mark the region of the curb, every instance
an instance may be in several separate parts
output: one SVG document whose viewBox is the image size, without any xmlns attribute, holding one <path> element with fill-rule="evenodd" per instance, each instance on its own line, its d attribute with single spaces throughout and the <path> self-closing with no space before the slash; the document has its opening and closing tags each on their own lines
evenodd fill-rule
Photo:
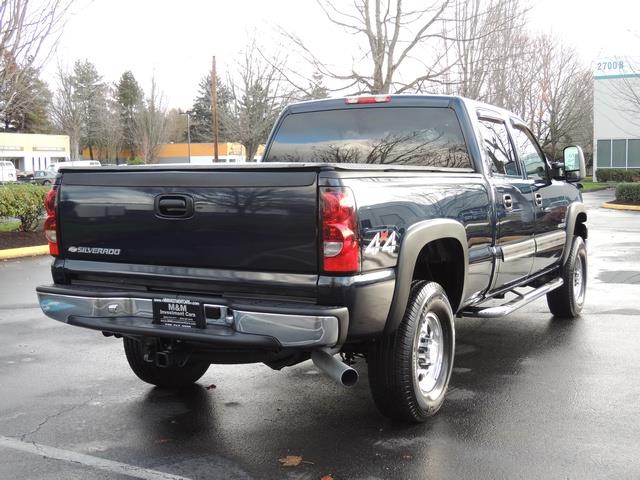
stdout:
<svg viewBox="0 0 640 480">
<path fill-rule="evenodd" d="M 611 190 L 615 187 L 606 186 L 602 186 L 604 187 L 593 188 L 587 191 L 581 190 L 582 193 L 585 194 L 596 192 L 601 192 L 607 190 Z"/>
<path fill-rule="evenodd" d="M 621 204 L 603 203 L 600 207 L 605 208 L 617 210 L 638 211 L 640 211 L 640 205 L 627 205 Z"/>
<path fill-rule="evenodd" d="M 0 260 L 4 260 L 23 257 L 36 256 L 42 255 L 49 254 L 49 245 L 39 245 L 41 246 L 36 246 L 16 248 L 10 249 L 0 250 Z"/>
</svg>

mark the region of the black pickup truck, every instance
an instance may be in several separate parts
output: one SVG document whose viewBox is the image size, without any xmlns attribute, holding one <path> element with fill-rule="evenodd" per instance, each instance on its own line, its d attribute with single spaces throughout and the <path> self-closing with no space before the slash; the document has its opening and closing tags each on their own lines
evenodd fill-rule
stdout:
<svg viewBox="0 0 640 480">
<path fill-rule="evenodd" d="M 276 370 L 312 359 L 319 369 L 344 385 L 353 385 L 359 377 L 352 365 L 355 357 L 366 357 L 369 382 L 375 402 L 385 416 L 419 423 L 437 411 L 442 404 L 453 367 L 455 342 L 454 317 L 501 317 L 545 295 L 553 316 L 577 317 L 585 299 L 587 216 L 577 182 L 585 175 L 583 151 L 573 145 L 564 150 L 564 162 L 549 162 L 522 120 L 504 110 L 458 97 L 384 95 L 322 100 L 291 105 L 282 112 L 269 138 L 263 163 L 205 166 L 138 166 L 95 169 L 62 168 L 47 199 L 46 232 L 53 257 L 53 284 L 37 288 L 41 309 L 53 319 L 123 339 L 126 356 L 133 372 L 145 382 L 164 387 L 182 387 L 197 381 L 211 364 L 263 362 Z"/>
</svg>

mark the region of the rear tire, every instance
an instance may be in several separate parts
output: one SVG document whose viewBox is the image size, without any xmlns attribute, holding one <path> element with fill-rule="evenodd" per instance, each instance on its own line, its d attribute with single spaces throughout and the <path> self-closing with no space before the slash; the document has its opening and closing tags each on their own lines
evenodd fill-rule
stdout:
<svg viewBox="0 0 640 480">
<path fill-rule="evenodd" d="M 562 318 L 575 318 L 579 315 L 583 307 L 586 295 L 587 279 L 587 253 L 584 240 L 579 236 L 575 236 L 570 253 L 562 272 L 562 277 L 564 281 L 563 285 L 559 288 L 547 294 L 547 301 L 550 311 L 555 317 Z"/>
<path fill-rule="evenodd" d="M 440 285 L 434 282 L 417 281 L 413 284 L 404 317 L 398 329 L 392 334 L 384 336 L 371 347 L 368 358 L 368 366 L 370 386 L 374 401 L 383 415 L 393 419 L 407 422 L 420 423 L 425 421 L 439 410 L 444 400 L 453 366 L 455 346 L 454 316 L 446 294 Z"/>
<path fill-rule="evenodd" d="M 131 338 L 124 337 L 123 340 L 126 357 L 129 364 L 132 370 L 139 378 L 145 382 L 159 387 L 176 388 L 184 388 L 190 386 L 203 376 L 209 367 L 209 363 L 189 359 L 183 366 L 158 367 L 153 363 L 145 361 L 144 357 L 144 353 L 141 342 Z"/>
</svg>

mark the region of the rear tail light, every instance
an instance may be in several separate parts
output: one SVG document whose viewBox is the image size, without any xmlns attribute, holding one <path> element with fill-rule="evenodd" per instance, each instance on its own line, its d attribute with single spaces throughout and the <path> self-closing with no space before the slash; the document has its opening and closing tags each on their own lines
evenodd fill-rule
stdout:
<svg viewBox="0 0 640 480">
<path fill-rule="evenodd" d="M 356 206 L 354 198 L 350 189 L 342 187 L 320 187 L 322 216 L 323 268 L 324 272 L 358 272 L 360 263 L 360 247 L 357 232 Z"/>
<path fill-rule="evenodd" d="M 57 236 L 57 187 L 53 186 L 48 192 L 45 199 L 45 207 L 47 214 L 47 218 L 44 224 L 44 233 L 49 245 L 49 251 L 52 256 L 57 256 L 59 252 Z"/>
</svg>

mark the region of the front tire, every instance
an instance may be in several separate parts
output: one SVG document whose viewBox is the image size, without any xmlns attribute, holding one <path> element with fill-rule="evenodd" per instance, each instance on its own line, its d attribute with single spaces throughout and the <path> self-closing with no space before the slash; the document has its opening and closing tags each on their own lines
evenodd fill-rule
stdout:
<svg viewBox="0 0 640 480">
<path fill-rule="evenodd" d="M 145 361 L 142 342 L 125 336 L 123 340 L 126 357 L 129 364 L 132 370 L 139 378 L 145 382 L 159 387 L 174 388 L 184 388 L 190 386 L 203 376 L 209 367 L 209 363 L 188 359 L 183 366 L 177 366 L 159 367 L 153 363 Z"/>
<path fill-rule="evenodd" d="M 424 422 L 439 410 L 444 400 L 453 366 L 455 346 L 454 316 L 446 294 L 440 285 L 434 282 L 417 281 L 413 284 L 404 317 L 399 327 L 393 334 L 384 336 L 371 347 L 368 358 L 368 366 L 370 386 L 373 398 L 379 410 L 386 416 L 396 420 L 417 423 Z"/>
<path fill-rule="evenodd" d="M 562 277 L 564 281 L 563 285 L 559 288 L 547 294 L 547 301 L 550 311 L 555 317 L 562 318 L 574 318 L 579 316 L 584 304 L 586 294 L 587 280 L 587 253 L 585 243 L 581 236 L 575 236 L 570 253 L 562 272 Z"/>
</svg>

